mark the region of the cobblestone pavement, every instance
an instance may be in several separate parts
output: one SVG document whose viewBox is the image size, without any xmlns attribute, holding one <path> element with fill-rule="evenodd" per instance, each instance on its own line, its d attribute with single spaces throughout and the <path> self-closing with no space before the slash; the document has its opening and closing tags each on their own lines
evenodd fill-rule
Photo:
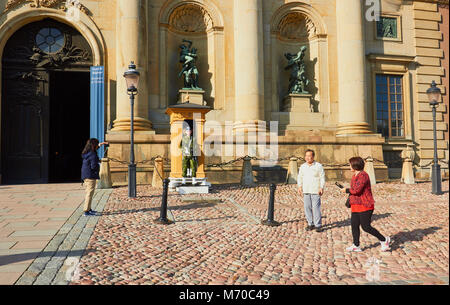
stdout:
<svg viewBox="0 0 450 305">
<path fill-rule="evenodd" d="M 328 183 L 322 204 L 323 232 L 306 232 L 302 199 L 297 195 L 296 185 L 278 185 L 275 197 L 275 219 L 283 224 L 278 227 L 261 226 L 260 221 L 266 217 L 269 193 L 268 184 L 249 189 L 238 185 L 213 186 L 210 194 L 181 196 L 176 193 L 168 193 L 169 217 L 176 223 L 166 226 L 156 224 L 152 221 L 158 217 L 161 200 L 161 190 L 146 186 L 138 186 L 138 199 L 127 199 L 127 188 L 115 188 L 88 244 L 79 266 L 80 278 L 70 284 L 449 284 L 449 184 L 447 180 L 442 186 L 446 193 L 441 196 L 431 195 L 431 183 L 408 185 L 396 183 L 379 184 L 373 187 L 376 202 L 372 225 L 383 234 L 391 236 L 393 243 L 389 252 L 380 252 L 380 244 L 375 238 L 362 231 L 361 236 L 362 253 L 346 253 L 344 249 L 352 243 L 350 224 L 350 212 L 344 205 L 346 197 L 338 192 L 336 187 Z"/>
</svg>

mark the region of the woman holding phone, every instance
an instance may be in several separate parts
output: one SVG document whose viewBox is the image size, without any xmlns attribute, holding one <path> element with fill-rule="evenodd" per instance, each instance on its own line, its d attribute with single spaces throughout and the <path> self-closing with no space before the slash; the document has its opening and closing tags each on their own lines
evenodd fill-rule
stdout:
<svg viewBox="0 0 450 305">
<path fill-rule="evenodd" d="M 99 140 L 95 138 L 90 138 L 87 142 L 82 152 L 82 157 L 83 159 L 81 171 L 81 178 L 84 182 L 86 188 L 86 192 L 84 206 L 84 216 L 94 216 L 98 214 L 96 212 L 91 210 L 91 204 L 95 189 L 96 181 L 99 177 L 100 163 L 97 153 L 98 148 L 103 145 L 108 145 L 108 143 L 106 142 L 99 143 Z"/>
<path fill-rule="evenodd" d="M 360 235 L 360 225 L 364 231 L 378 238 L 381 245 L 381 251 L 385 251 L 389 250 L 389 245 L 391 241 L 389 236 L 384 236 L 377 230 L 371 226 L 371 219 L 374 209 L 374 201 L 371 189 L 370 179 L 368 175 L 364 170 L 364 160 L 360 157 L 354 157 L 349 160 L 350 164 L 350 168 L 353 174 L 351 181 L 351 187 L 346 189 L 341 187 L 341 192 L 350 194 L 349 201 L 351 208 L 351 224 L 353 239 L 353 245 L 345 249 L 351 252 L 360 252 L 361 250 L 359 241 Z"/>
</svg>

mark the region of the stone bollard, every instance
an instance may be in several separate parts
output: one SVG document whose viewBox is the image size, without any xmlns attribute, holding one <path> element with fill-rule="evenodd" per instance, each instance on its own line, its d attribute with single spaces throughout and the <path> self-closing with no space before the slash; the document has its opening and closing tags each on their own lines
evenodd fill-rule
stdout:
<svg viewBox="0 0 450 305">
<path fill-rule="evenodd" d="M 154 165 L 154 169 L 152 177 L 152 187 L 161 188 L 163 187 L 164 173 L 164 166 L 163 159 L 158 157 L 158 158 L 155 159 Z"/>
<path fill-rule="evenodd" d="M 100 179 L 98 182 L 97 187 L 99 189 L 105 189 L 112 188 L 111 172 L 110 171 L 109 159 L 107 158 L 102 158 L 101 160 L 100 169 L 99 173 Z"/>
<path fill-rule="evenodd" d="M 256 182 L 255 184 L 253 173 L 252 171 L 251 158 L 249 157 L 244 157 L 243 168 L 242 167 L 241 180 L 241 185 L 246 186 L 255 186 Z"/>
<path fill-rule="evenodd" d="M 402 172 L 401 181 L 406 184 L 415 184 L 415 180 L 413 168 L 413 160 L 415 156 L 415 151 L 414 153 L 413 145 L 408 144 L 406 149 L 402 151 L 401 156 L 403 160 Z"/>
<path fill-rule="evenodd" d="M 287 175 L 286 179 L 286 183 L 289 184 L 297 184 L 298 167 L 297 158 L 293 157 L 291 157 L 289 162 Z"/>
<path fill-rule="evenodd" d="M 366 161 L 365 164 L 364 171 L 368 174 L 370 179 L 371 185 L 376 185 L 376 180 L 374 167 L 373 160 L 374 162 L 373 158 L 369 157 Z"/>
</svg>

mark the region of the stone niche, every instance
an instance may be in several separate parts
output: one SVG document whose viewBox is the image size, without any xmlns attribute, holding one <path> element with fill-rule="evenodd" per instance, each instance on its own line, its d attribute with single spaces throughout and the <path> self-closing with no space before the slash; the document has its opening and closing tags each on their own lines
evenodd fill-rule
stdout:
<svg viewBox="0 0 450 305">
<path fill-rule="evenodd" d="M 328 53 L 327 36 L 319 16 L 313 12 L 311 7 L 305 4 L 292 3 L 282 6 L 274 15 L 271 26 L 270 54 L 271 60 L 271 75 L 276 76 L 272 78 L 271 119 L 280 122 L 280 131 L 291 130 L 305 130 L 321 128 L 325 125 L 325 118 L 330 115 L 328 80 Z M 289 86 L 290 70 L 285 69 L 288 62 L 285 56 L 286 53 L 297 54 L 303 45 L 307 48 L 304 58 L 307 77 L 310 82 L 307 87 L 308 95 L 294 95 L 288 93 Z"/>
<path fill-rule="evenodd" d="M 179 96 L 179 89 L 183 88 L 183 78 L 178 75 L 182 68 L 179 61 L 180 53 L 180 46 L 184 39 L 192 41 L 192 48 L 197 48 L 197 58 L 196 62 L 199 73 L 198 85 L 204 90 L 204 104 L 215 109 L 222 109 L 225 96 L 225 54 L 223 30 L 223 22 L 217 11 L 200 3 L 193 3 L 189 2 L 173 7 L 164 7 L 160 23 L 160 52 L 161 56 L 160 65 L 160 83 L 161 98 L 160 108 L 165 108 L 178 102 L 185 102 Z M 191 103 L 195 102 L 190 98 Z"/>
</svg>

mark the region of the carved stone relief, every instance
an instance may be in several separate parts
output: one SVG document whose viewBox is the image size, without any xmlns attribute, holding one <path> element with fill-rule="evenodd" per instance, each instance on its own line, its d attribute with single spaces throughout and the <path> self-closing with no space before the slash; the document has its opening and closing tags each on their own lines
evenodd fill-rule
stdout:
<svg viewBox="0 0 450 305">
<path fill-rule="evenodd" d="M 205 9 L 200 6 L 192 4 L 186 4 L 178 7 L 173 11 L 169 19 L 169 24 L 171 28 L 177 31 L 182 32 L 202 33 L 207 31 L 213 27 L 213 23 L 211 17 Z"/>
<path fill-rule="evenodd" d="M 88 9 L 77 0 L 44 0 L 8 0 L 5 6 L 5 12 L 21 4 L 29 3 L 31 7 L 37 8 L 41 7 L 48 8 L 52 8 L 65 10 L 69 4 L 76 7 L 83 12 L 87 14 L 89 13 Z"/>
<path fill-rule="evenodd" d="M 279 35 L 284 38 L 288 39 L 299 40 L 305 40 L 317 34 L 317 31 L 315 26 L 311 19 L 310 20 L 307 16 L 300 13 L 289 13 L 281 20 L 278 26 Z"/>
<path fill-rule="evenodd" d="M 36 68 L 61 68 L 66 67 L 72 64 L 89 64 L 92 60 L 92 54 L 87 48 L 86 42 L 81 42 L 79 34 L 74 32 L 71 28 L 56 22 L 49 21 L 42 23 L 28 25 L 26 29 L 21 31 L 17 40 L 6 46 L 3 60 L 12 64 L 12 62 L 25 64 L 29 63 Z M 42 29 L 46 29 L 49 33 L 53 31 L 60 33 L 57 44 L 55 38 L 51 36 L 41 36 Z M 50 48 L 49 43 L 54 44 Z"/>
</svg>

